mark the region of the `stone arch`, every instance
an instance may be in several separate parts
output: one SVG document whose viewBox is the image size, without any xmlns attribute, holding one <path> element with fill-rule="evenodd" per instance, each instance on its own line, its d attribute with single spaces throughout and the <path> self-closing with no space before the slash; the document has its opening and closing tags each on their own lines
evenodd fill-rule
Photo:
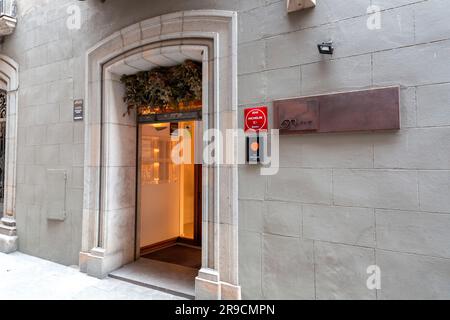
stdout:
<svg viewBox="0 0 450 320">
<path fill-rule="evenodd" d="M 108 100 L 107 83 L 115 79 L 110 79 L 106 68 L 113 62 L 146 50 L 161 51 L 186 45 L 207 47 L 207 72 L 204 81 L 203 105 L 204 129 L 218 129 L 222 131 L 237 128 L 237 16 L 235 12 L 208 10 L 198 10 L 173 13 L 145 20 L 120 30 L 99 43 L 86 53 L 86 99 L 84 189 L 82 251 L 80 253 L 80 270 L 96 277 L 104 277 L 110 272 L 133 260 L 128 244 L 129 238 L 119 236 L 126 229 L 130 230 L 135 220 L 129 196 L 130 189 L 123 182 L 129 179 L 132 183 L 133 169 L 119 161 L 121 145 L 112 147 L 111 141 L 117 142 L 117 119 Z M 196 280 L 196 299 L 240 299 L 240 288 L 238 278 L 238 183 L 237 164 L 217 164 L 204 166 L 202 267 Z M 111 195 L 123 197 L 130 204 L 124 206 L 115 202 Z M 235 152 L 238 146 L 234 143 Z"/>
<path fill-rule="evenodd" d="M 18 110 L 18 83 L 19 66 L 14 60 L 4 55 L 0 54 L 0 88 L 7 92 L 6 126 L 5 162 L 3 206 L 3 210 L 2 217 L 0 221 L 0 252 L 8 253 L 17 250 L 18 246 L 18 240 L 16 227 L 15 210 L 16 188 L 16 168 L 17 146 L 17 130 L 18 126 L 17 122 L 18 118 L 17 114 Z"/>
</svg>

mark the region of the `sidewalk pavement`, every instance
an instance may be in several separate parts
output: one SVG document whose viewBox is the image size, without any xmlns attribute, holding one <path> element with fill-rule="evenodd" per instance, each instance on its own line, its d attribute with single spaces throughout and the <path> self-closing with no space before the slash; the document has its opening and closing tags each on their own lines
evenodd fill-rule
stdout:
<svg viewBox="0 0 450 320">
<path fill-rule="evenodd" d="M 29 300 L 35 299 L 44 300 L 51 300 L 55 299 L 62 300 L 153 300 L 181 299 L 181 298 L 149 288 L 139 286 L 122 281 L 110 278 L 100 280 L 86 275 L 74 267 L 69 267 L 31 256 L 18 252 L 7 254 L 0 253 L 0 300 L 22 299 Z"/>
</svg>

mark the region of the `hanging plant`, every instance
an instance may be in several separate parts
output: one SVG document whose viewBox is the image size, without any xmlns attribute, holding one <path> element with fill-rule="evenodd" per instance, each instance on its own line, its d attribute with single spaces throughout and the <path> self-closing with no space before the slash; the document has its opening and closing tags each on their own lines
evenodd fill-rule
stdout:
<svg viewBox="0 0 450 320">
<path fill-rule="evenodd" d="M 124 101 L 127 105 L 127 109 L 125 114 L 129 114 L 131 110 L 135 109 L 139 115 L 177 111 L 181 109 L 189 109 L 192 105 L 196 106 L 202 97 L 202 77 L 201 64 L 191 60 L 186 60 L 183 64 L 170 67 L 160 67 L 147 71 L 139 72 L 133 75 L 123 75 L 120 80 L 125 86 L 125 92 Z"/>
</svg>

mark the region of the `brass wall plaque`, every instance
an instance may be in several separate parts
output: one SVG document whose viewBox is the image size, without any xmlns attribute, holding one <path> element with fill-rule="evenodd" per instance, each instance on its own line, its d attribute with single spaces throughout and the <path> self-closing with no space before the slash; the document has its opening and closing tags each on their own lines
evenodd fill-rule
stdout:
<svg viewBox="0 0 450 320">
<path fill-rule="evenodd" d="M 289 102 L 286 107 L 282 107 L 284 106 L 283 102 L 279 102 L 278 107 L 278 112 L 275 113 L 277 119 L 275 120 L 279 126 L 280 130 L 285 133 L 300 131 L 317 131 L 319 128 L 319 107 L 317 101 L 311 100 L 297 104 L 295 108 L 289 107 Z"/>
<path fill-rule="evenodd" d="M 280 134 L 289 134 L 315 132 L 323 133 L 330 132 L 342 132 L 388 130 L 393 130 L 400 129 L 400 101 L 399 87 L 385 88 L 339 93 L 321 95 L 274 101 L 274 127 L 280 130 Z"/>
</svg>

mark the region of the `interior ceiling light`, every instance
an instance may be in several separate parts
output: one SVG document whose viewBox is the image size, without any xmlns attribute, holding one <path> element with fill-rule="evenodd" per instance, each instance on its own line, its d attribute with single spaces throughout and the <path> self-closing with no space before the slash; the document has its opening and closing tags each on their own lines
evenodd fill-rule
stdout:
<svg viewBox="0 0 450 320">
<path fill-rule="evenodd" d="M 162 131 L 168 128 L 167 124 L 163 123 L 155 123 L 151 125 L 158 131 Z"/>
</svg>

